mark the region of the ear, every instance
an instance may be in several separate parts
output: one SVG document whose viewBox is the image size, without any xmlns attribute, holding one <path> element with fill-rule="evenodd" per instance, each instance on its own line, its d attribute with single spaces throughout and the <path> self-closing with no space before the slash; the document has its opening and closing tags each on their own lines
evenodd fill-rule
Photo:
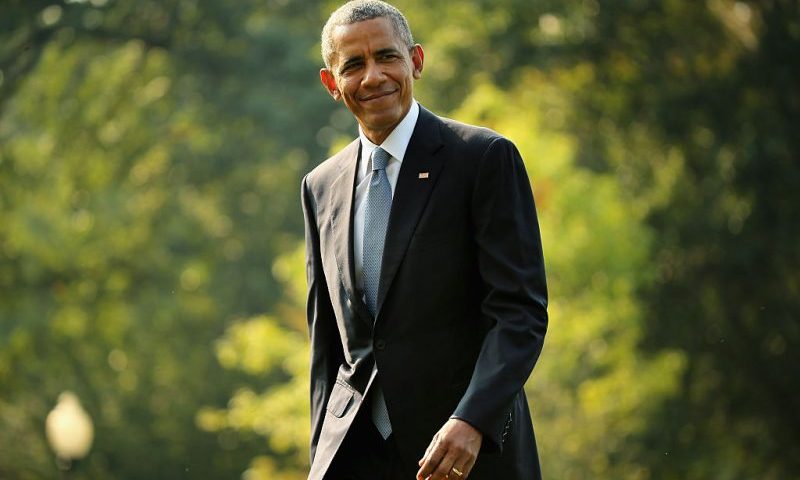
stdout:
<svg viewBox="0 0 800 480">
<path fill-rule="evenodd" d="M 326 68 L 322 68 L 320 71 L 320 80 L 322 84 L 326 89 L 331 96 L 337 101 L 341 98 L 341 94 L 336 84 L 336 80 L 334 74 L 330 69 Z"/>
<path fill-rule="evenodd" d="M 410 54 L 414 69 L 412 73 L 415 80 L 421 78 L 421 74 L 423 69 L 424 61 L 424 52 L 421 45 L 417 44 L 412 47 Z"/>
</svg>

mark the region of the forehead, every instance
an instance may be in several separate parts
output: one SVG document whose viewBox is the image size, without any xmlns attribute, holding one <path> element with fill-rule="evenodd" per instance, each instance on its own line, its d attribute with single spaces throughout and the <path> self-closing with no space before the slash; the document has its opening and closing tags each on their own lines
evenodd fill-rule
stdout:
<svg viewBox="0 0 800 480">
<path fill-rule="evenodd" d="M 376 18 L 346 25 L 340 25 L 335 28 L 332 36 L 336 54 L 342 56 L 363 55 L 370 51 L 392 48 L 402 50 L 403 42 L 395 31 L 390 20 L 383 17 Z"/>
</svg>

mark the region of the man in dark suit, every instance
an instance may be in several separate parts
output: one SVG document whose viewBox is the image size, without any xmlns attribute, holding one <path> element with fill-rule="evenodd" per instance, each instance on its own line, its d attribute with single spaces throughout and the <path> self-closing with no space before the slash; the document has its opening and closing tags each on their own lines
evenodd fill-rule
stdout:
<svg viewBox="0 0 800 480">
<path fill-rule="evenodd" d="M 309 326 L 311 341 L 311 479 L 477 479 L 536 479 L 541 477 L 531 419 L 523 387 L 541 351 L 547 323 L 545 278 L 539 231 L 531 189 L 520 154 L 511 142 L 492 131 L 440 118 L 423 108 L 413 99 L 413 81 L 422 76 L 424 52 L 413 40 L 407 22 L 399 11 L 382 1 L 350 1 L 332 14 L 323 31 L 322 48 L 326 67 L 320 71 L 321 81 L 335 101 L 342 100 L 359 122 L 359 138 L 309 173 L 302 182 L 302 200 L 305 219 Z"/>
</svg>

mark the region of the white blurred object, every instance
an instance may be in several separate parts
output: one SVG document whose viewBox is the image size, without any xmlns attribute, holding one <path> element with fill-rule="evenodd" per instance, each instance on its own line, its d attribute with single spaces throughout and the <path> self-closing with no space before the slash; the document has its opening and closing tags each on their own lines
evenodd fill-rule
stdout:
<svg viewBox="0 0 800 480">
<path fill-rule="evenodd" d="M 93 442 L 93 424 L 90 416 L 82 407 L 78 398 L 73 392 L 65 391 L 59 397 L 57 406 L 47 415 L 45 426 L 47 439 L 58 457 L 64 460 L 79 460 L 87 455 Z"/>
</svg>

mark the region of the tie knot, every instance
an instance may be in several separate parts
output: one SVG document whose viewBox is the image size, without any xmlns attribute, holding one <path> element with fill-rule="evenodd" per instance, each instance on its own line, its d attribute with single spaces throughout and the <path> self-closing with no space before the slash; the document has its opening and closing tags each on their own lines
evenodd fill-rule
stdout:
<svg viewBox="0 0 800 480">
<path fill-rule="evenodd" d="M 378 147 L 373 151 L 372 160 L 372 171 L 385 169 L 391 156 L 383 148 Z"/>
</svg>

